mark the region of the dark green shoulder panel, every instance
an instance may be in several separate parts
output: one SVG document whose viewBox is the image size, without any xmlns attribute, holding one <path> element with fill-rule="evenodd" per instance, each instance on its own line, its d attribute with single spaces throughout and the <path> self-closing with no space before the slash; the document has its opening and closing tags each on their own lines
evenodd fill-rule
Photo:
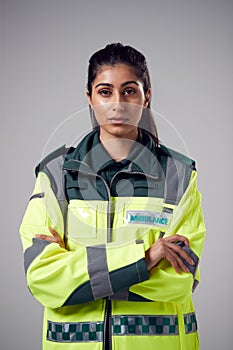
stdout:
<svg viewBox="0 0 233 350">
<path fill-rule="evenodd" d="M 51 161 L 56 158 L 62 155 L 69 153 L 72 148 L 66 148 L 65 145 L 62 145 L 62 146 L 55 150 L 49 154 L 36 166 L 35 170 L 36 176 L 37 176 L 39 172 L 44 170 L 45 166 Z"/>
<path fill-rule="evenodd" d="M 167 147 L 161 144 L 160 144 L 159 148 L 160 148 L 162 152 L 168 156 L 178 160 L 180 161 L 189 167 L 194 170 L 196 170 L 195 163 L 195 161 L 185 155 Z"/>
</svg>

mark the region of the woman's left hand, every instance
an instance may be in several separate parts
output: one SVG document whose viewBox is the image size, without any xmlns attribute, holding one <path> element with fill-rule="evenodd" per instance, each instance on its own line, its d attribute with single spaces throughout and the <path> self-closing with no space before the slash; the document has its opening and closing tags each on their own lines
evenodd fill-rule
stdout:
<svg viewBox="0 0 233 350">
<path fill-rule="evenodd" d="M 39 239 L 47 241 L 53 243 L 57 243 L 59 244 L 61 248 L 65 248 L 65 244 L 63 239 L 61 237 L 56 230 L 51 227 L 50 226 L 49 230 L 53 236 L 54 237 L 52 237 L 48 235 L 40 234 L 36 234 L 35 237 Z"/>
</svg>

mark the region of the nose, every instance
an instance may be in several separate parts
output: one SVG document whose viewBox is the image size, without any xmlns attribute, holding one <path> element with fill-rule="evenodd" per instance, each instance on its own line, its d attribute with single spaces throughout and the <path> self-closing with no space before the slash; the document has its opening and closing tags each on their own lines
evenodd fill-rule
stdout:
<svg viewBox="0 0 233 350">
<path fill-rule="evenodd" d="M 123 112 L 124 110 L 124 108 L 123 103 L 119 102 L 115 102 L 114 104 L 113 102 L 112 110 L 115 112 Z"/>
<path fill-rule="evenodd" d="M 120 112 L 124 111 L 125 108 L 124 107 L 123 96 L 119 93 L 120 94 L 116 94 L 113 102 L 112 103 L 112 110 L 115 112 Z"/>
</svg>

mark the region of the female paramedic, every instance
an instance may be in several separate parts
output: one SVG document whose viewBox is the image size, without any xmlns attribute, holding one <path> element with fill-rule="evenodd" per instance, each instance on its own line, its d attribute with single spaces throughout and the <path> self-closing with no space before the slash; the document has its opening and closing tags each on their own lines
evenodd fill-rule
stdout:
<svg viewBox="0 0 233 350">
<path fill-rule="evenodd" d="M 145 57 L 134 48 L 117 43 L 108 45 L 92 55 L 89 62 L 87 92 L 93 126 L 93 130 L 87 134 L 77 146 L 68 149 L 62 147 L 46 157 L 36 168 L 36 184 L 28 205 L 20 230 L 24 250 L 25 268 L 28 286 L 32 294 L 44 307 L 43 350 L 141 350 L 145 348 L 149 350 L 195 350 L 199 348 L 196 316 L 191 296 L 199 280 L 199 270 L 198 265 L 203 246 L 205 231 L 200 201 L 201 197 L 197 187 L 197 175 L 194 161 L 183 155 L 166 147 L 158 142 L 156 127 L 150 109 L 151 87 L 149 74 Z"/>
</svg>

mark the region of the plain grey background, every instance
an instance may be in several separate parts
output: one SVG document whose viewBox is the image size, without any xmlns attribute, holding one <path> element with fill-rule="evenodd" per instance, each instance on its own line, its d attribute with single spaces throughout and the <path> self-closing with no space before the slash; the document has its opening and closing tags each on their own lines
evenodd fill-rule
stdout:
<svg viewBox="0 0 233 350">
<path fill-rule="evenodd" d="M 25 281 L 21 246 L 18 231 L 34 182 L 33 170 L 53 132 L 62 121 L 74 113 L 87 107 L 85 92 L 88 59 L 93 52 L 111 42 L 119 41 L 133 46 L 142 51 L 147 57 L 152 78 L 153 92 L 152 107 L 164 116 L 174 127 L 166 134 L 166 128 L 161 132 L 167 144 L 183 152 L 173 130 L 178 131 L 192 157 L 197 160 L 199 175 L 199 188 L 203 195 L 203 207 L 207 229 L 207 237 L 201 264 L 201 283 L 194 296 L 198 316 L 201 345 L 201 350 L 233 349 L 232 316 L 232 188 L 232 148 L 233 38 L 233 1 L 227 0 L 144 0 L 92 1 L 65 0 L 1 0 L 0 18 L 1 28 L 1 158 L 1 234 L 0 343 L 1 350 L 41 350 L 42 308 L 33 298 L 27 289 Z M 75 132 L 79 133 L 84 124 L 84 120 Z"/>
</svg>

